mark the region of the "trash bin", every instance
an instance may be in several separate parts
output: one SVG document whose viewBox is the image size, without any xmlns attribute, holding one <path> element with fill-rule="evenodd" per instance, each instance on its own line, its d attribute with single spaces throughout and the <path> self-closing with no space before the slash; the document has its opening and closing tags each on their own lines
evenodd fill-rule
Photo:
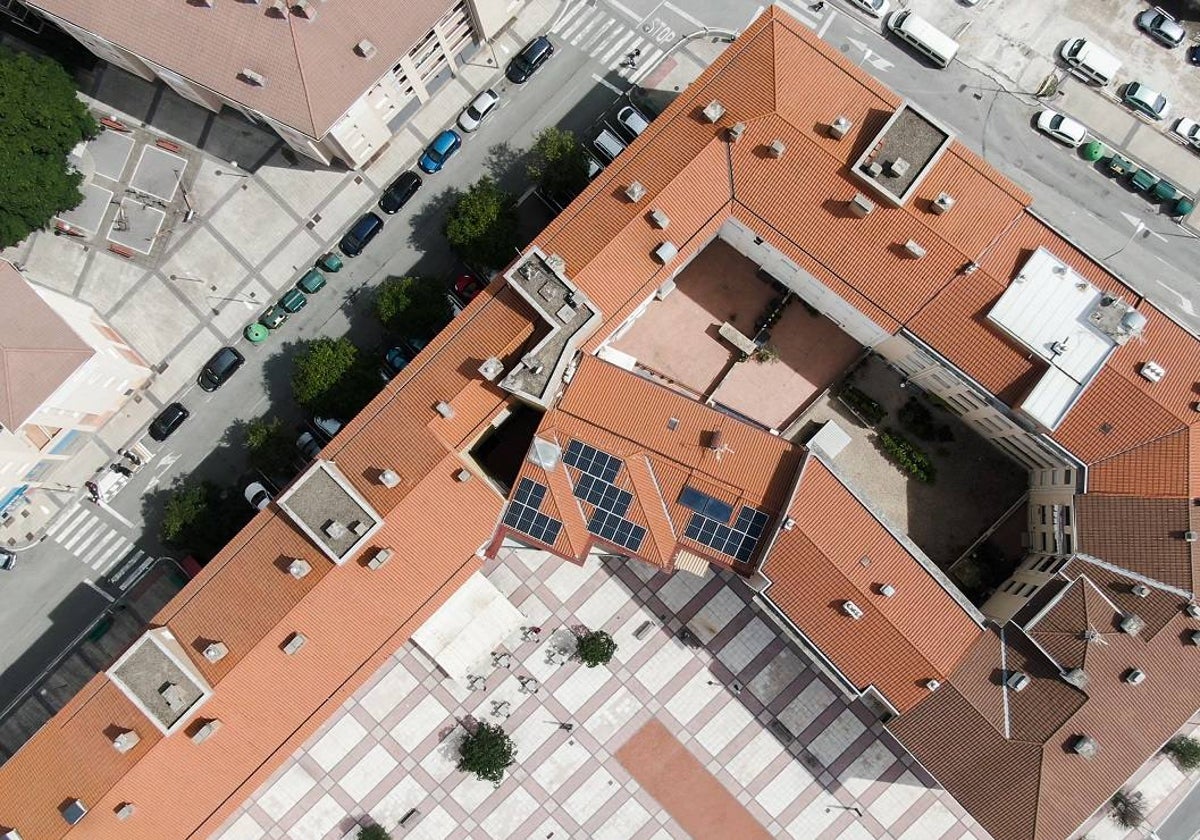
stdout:
<svg viewBox="0 0 1200 840">
<path fill-rule="evenodd" d="M 1107 150 L 1103 144 L 1097 140 L 1093 140 L 1084 144 L 1081 148 L 1081 154 L 1084 159 L 1088 161 L 1096 161 L 1103 157 Z"/>
<path fill-rule="evenodd" d="M 252 343 L 257 344 L 266 340 L 270 333 L 269 329 L 265 326 L 256 322 L 249 325 L 245 328 L 243 333 L 244 337 Z"/>
<path fill-rule="evenodd" d="M 1153 193 L 1154 197 L 1161 201 L 1174 201 L 1180 194 L 1177 188 L 1172 184 L 1165 180 L 1161 180 L 1153 187 Z"/>
<path fill-rule="evenodd" d="M 316 263 L 316 267 L 325 271 L 332 273 L 338 272 L 343 266 L 343 262 L 340 256 L 332 252 L 328 252 L 320 257 Z"/>
<path fill-rule="evenodd" d="M 1194 200 L 1186 196 L 1181 196 L 1176 203 L 1174 210 L 1174 215 L 1178 217 L 1184 217 L 1191 213 L 1194 209 Z"/>
<path fill-rule="evenodd" d="M 1118 175 L 1122 175 L 1131 171 L 1135 168 L 1135 164 L 1131 161 L 1115 153 L 1108 161 L 1108 168 L 1111 174 Z"/>
<path fill-rule="evenodd" d="M 1137 189 L 1149 192 L 1156 186 L 1160 179 L 1157 175 L 1145 169 L 1140 168 L 1132 174 L 1131 181 L 1132 185 Z"/>
</svg>

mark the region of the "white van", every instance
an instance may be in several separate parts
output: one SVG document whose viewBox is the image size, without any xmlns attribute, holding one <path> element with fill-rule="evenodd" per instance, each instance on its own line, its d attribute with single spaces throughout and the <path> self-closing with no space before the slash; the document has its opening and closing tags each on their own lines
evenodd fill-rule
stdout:
<svg viewBox="0 0 1200 840">
<path fill-rule="evenodd" d="M 607 163 L 612 163 L 619 154 L 626 149 L 626 145 L 620 138 L 607 128 L 603 128 L 593 140 L 593 144 L 602 159 Z"/>
<path fill-rule="evenodd" d="M 895 10 L 886 20 L 886 28 L 938 66 L 944 68 L 955 58 L 960 45 L 953 39 L 939 30 L 926 20 L 908 10 Z"/>
<path fill-rule="evenodd" d="M 1067 41 L 1060 50 L 1060 57 L 1071 69 L 1072 73 L 1087 81 L 1100 86 L 1108 85 L 1115 77 L 1121 66 L 1120 60 L 1110 53 L 1084 38 L 1076 38 Z"/>
</svg>

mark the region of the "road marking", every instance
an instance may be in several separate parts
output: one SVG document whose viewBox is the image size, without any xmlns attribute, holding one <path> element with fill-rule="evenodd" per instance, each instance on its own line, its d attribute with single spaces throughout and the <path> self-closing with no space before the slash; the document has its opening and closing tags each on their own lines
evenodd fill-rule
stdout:
<svg viewBox="0 0 1200 840">
<path fill-rule="evenodd" d="M 581 30 L 577 32 L 570 42 L 572 46 L 577 46 L 597 23 L 601 22 L 601 18 L 591 18 Z"/>
<path fill-rule="evenodd" d="M 623 36 L 619 38 L 603 56 L 600 60 L 603 64 L 607 65 L 624 46 L 628 43 L 631 38 L 635 37 L 635 33 L 631 30 L 626 30 Z"/>
<path fill-rule="evenodd" d="M 708 28 L 702 21 L 670 2 L 665 2 L 661 5 L 679 17 L 697 27 L 703 29 Z"/>
<path fill-rule="evenodd" d="M 830 9 L 828 15 L 826 16 L 817 32 L 818 37 L 823 38 L 827 30 L 835 17 L 837 13 L 835 9 Z"/>
<path fill-rule="evenodd" d="M 81 548 L 80 555 L 80 559 L 85 565 L 89 565 L 96 569 L 109 556 L 104 551 L 115 540 L 121 536 L 116 531 L 109 531 L 99 543 L 86 554 L 84 554 Z"/>
<path fill-rule="evenodd" d="M 603 85 L 613 92 L 619 95 L 623 94 L 626 91 L 624 91 L 597 74 L 592 74 L 593 80 Z"/>
<path fill-rule="evenodd" d="M 105 556 L 96 562 L 93 567 L 100 573 L 104 574 L 116 563 L 123 557 L 127 555 L 132 547 L 132 543 L 123 537 L 120 542 L 113 546 L 111 550 L 105 554 Z"/>
<path fill-rule="evenodd" d="M 100 506 L 116 519 L 130 528 L 136 530 L 136 527 L 134 523 L 103 502 Z"/>
<path fill-rule="evenodd" d="M 805 25 L 815 30 L 817 25 L 817 20 L 809 15 L 812 13 L 807 13 L 796 6 L 783 0 L 776 0 L 777 4 L 784 8 L 790 14 L 799 20 Z"/>
<path fill-rule="evenodd" d="M 73 516 L 81 507 L 81 502 L 76 501 L 59 515 L 46 532 L 46 536 L 53 537 L 66 523 L 69 517 Z"/>
<path fill-rule="evenodd" d="M 116 599 L 107 593 L 90 579 L 86 577 L 83 582 L 104 598 L 111 603 L 115 603 Z"/>
<path fill-rule="evenodd" d="M 612 26 L 616 23 L 615 19 L 609 18 L 604 21 L 602 25 L 590 38 L 586 39 L 584 43 L 580 44 L 580 49 L 586 52 L 590 52 L 591 48 L 607 37 Z"/>
<path fill-rule="evenodd" d="M 56 541 L 60 543 L 65 548 L 69 550 L 76 541 L 88 531 L 92 524 L 98 521 L 84 511 L 72 528 L 60 535 Z M 80 525 L 85 526 L 68 539 L 69 531 L 73 531 Z"/>
<path fill-rule="evenodd" d="M 584 4 L 583 0 L 579 0 L 581 2 L 569 7 L 562 12 L 559 17 L 550 28 L 549 32 L 559 32 L 564 25 L 577 13 L 583 8 Z"/>
<path fill-rule="evenodd" d="M 606 0 L 607 5 L 611 6 L 626 15 L 631 21 L 640 21 L 644 19 L 636 12 L 620 3 L 616 0 Z"/>
<path fill-rule="evenodd" d="M 101 527 L 97 528 L 89 528 L 80 532 L 79 537 L 86 537 L 77 546 L 73 548 L 77 556 L 82 560 L 82 556 L 91 544 L 98 538 L 109 532 L 104 531 L 103 523 L 97 521 L 92 523 Z M 72 549 L 72 546 L 67 546 L 68 549 Z"/>
</svg>

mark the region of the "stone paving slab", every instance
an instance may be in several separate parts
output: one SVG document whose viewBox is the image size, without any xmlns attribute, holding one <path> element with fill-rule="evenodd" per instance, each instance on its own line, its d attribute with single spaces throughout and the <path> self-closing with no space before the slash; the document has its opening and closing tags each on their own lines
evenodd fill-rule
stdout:
<svg viewBox="0 0 1200 840">
<path fill-rule="evenodd" d="M 237 191 L 214 213 L 209 215 L 209 222 L 235 252 L 252 265 L 258 266 L 270 252 L 280 245 L 296 226 L 296 221 L 287 214 L 277 199 L 258 183 L 244 178 L 241 189 Z"/>
<path fill-rule="evenodd" d="M 81 191 L 84 197 L 80 205 L 73 209 L 60 213 L 56 218 L 60 219 L 70 225 L 81 229 L 92 235 L 98 232 L 104 215 L 107 211 L 114 191 L 93 183 L 81 185 Z"/>
<path fill-rule="evenodd" d="M 120 180 L 134 146 L 134 139 L 130 135 L 110 130 L 103 130 L 92 140 L 88 142 L 85 153 L 91 157 L 95 173 L 115 182 Z"/>
<path fill-rule="evenodd" d="M 155 244 L 167 214 L 157 207 L 151 206 L 131 197 L 126 197 L 121 200 L 119 208 L 110 226 L 107 236 L 108 240 L 143 254 L 149 254 Z"/>
<path fill-rule="evenodd" d="M 130 188 L 166 202 L 173 200 L 188 165 L 187 159 L 155 146 L 145 145 L 142 150 L 130 182 Z"/>
</svg>

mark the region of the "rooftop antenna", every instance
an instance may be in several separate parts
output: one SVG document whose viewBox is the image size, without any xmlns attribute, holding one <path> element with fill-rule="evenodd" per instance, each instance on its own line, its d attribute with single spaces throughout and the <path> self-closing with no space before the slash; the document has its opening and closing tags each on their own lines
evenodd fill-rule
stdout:
<svg viewBox="0 0 1200 840">
<path fill-rule="evenodd" d="M 1082 639 L 1089 644 L 1093 643 L 1106 646 L 1108 643 L 1101 633 L 1093 627 L 1089 626 L 1081 635 Z"/>
<path fill-rule="evenodd" d="M 734 450 L 726 444 L 720 430 L 714 430 L 708 433 L 708 438 L 705 445 L 708 450 L 713 451 L 717 461 L 720 461 L 722 457 L 725 453 L 732 453 Z"/>
</svg>

